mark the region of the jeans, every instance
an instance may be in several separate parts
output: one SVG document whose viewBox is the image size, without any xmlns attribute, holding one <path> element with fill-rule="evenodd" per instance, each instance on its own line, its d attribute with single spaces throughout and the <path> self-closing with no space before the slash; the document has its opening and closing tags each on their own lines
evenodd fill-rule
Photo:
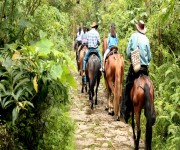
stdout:
<svg viewBox="0 0 180 150">
<path fill-rule="evenodd" d="M 85 71 L 86 67 L 86 63 L 91 53 L 92 52 L 96 52 L 98 57 L 100 60 L 100 65 L 101 63 L 101 59 L 100 54 L 98 48 L 88 48 L 88 50 L 84 58 L 83 65 L 83 71 Z"/>
</svg>

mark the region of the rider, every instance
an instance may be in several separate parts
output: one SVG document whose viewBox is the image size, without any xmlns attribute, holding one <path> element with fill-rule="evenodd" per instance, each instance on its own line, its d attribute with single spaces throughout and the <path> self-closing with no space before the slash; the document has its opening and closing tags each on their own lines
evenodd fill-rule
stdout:
<svg viewBox="0 0 180 150">
<path fill-rule="evenodd" d="M 77 53 L 78 60 L 79 62 L 79 58 L 80 52 L 83 48 L 85 45 L 87 48 L 87 29 L 84 25 L 83 30 L 83 32 L 81 36 L 81 45 Z"/>
<path fill-rule="evenodd" d="M 96 52 L 98 57 L 99 57 L 100 61 L 100 65 L 101 63 L 101 58 L 99 53 L 98 46 L 99 46 L 101 41 L 100 38 L 98 31 L 97 33 L 98 24 L 95 22 L 93 22 L 91 26 L 93 28 L 89 31 L 88 31 L 87 35 L 88 49 L 88 50 L 84 58 L 83 67 L 83 76 L 85 76 L 86 60 L 87 62 L 89 55 L 90 57 L 91 52 Z M 84 82 L 86 83 L 86 78 Z"/>
<path fill-rule="evenodd" d="M 109 33 L 108 38 L 107 43 L 108 41 L 108 47 L 104 54 L 103 64 L 102 67 L 103 69 L 102 69 L 104 72 L 104 67 L 105 61 L 107 55 L 110 51 L 110 49 L 114 46 L 116 46 L 117 48 L 118 42 L 118 37 L 116 33 L 115 27 L 115 23 L 112 23 L 111 26 L 110 31 L 110 35 Z"/>
<path fill-rule="evenodd" d="M 83 31 L 81 27 L 80 26 L 76 35 L 76 40 L 74 48 L 77 50 L 78 48 L 82 43 L 82 37 Z"/>
<path fill-rule="evenodd" d="M 133 85 L 134 79 L 138 77 L 140 74 L 149 75 L 148 66 L 151 59 L 151 54 L 149 40 L 146 36 L 145 33 L 146 33 L 146 29 L 143 21 L 141 19 L 136 25 L 137 32 L 133 33 L 130 38 L 126 52 L 129 60 L 131 61 L 131 51 L 135 50 L 138 46 L 140 50 L 140 61 L 141 67 L 139 71 L 135 73 L 133 69 L 132 63 L 130 66 L 126 80 L 126 86 L 124 90 L 122 105 L 122 113 L 126 122 L 127 123 L 130 116 L 130 112 L 132 111 L 132 103 L 130 99 L 130 91 Z"/>
</svg>

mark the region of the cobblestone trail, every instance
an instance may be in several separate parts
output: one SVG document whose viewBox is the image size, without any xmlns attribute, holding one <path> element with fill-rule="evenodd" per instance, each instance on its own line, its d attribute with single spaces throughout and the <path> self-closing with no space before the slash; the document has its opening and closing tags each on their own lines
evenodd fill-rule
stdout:
<svg viewBox="0 0 180 150">
<path fill-rule="evenodd" d="M 100 84 L 98 94 L 98 105 L 92 110 L 90 109 L 88 97 L 87 93 L 81 93 L 81 79 L 79 75 L 78 74 L 74 74 L 75 78 L 77 82 L 77 89 L 72 90 L 71 96 L 72 100 L 72 104 L 70 113 L 72 117 L 76 123 L 77 126 L 75 131 L 76 149 L 79 150 L 130 150 L 134 149 L 134 144 L 132 136 L 132 129 L 130 125 L 124 123 L 124 121 L 115 121 L 114 117 L 109 115 L 108 114 L 106 110 L 105 112 L 105 102 L 106 104 L 105 92 L 103 88 L 102 84 Z M 141 139 L 140 142 L 140 149 L 144 149 L 144 143 Z"/>
</svg>

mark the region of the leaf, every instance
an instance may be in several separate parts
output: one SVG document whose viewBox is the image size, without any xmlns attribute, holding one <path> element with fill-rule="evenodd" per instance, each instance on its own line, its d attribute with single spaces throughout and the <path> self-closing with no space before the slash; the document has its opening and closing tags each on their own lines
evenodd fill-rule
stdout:
<svg viewBox="0 0 180 150">
<path fill-rule="evenodd" d="M 69 73 L 70 74 L 67 74 L 65 75 L 66 79 L 66 83 L 68 83 L 71 87 L 76 88 L 77 87 L 76 82 L 76 81 L 73 76 L 73 75 Z"/>
<path fill-rule="evenodd" d="M 14 99 L 18 101 L 20 96 L 22 96 L 22 94 L 24 90 L 25 89 L 19 89 L 16 94 L 13 93 L 12 95 Z"/>
<path fill-rule="evenodd" d="M 60 64 L 55 64 L 57 65 L 53 65 L 51 68 L 50 75 L 51 73 L 51 78 L 55 79 L 56 81 L 57 78 L 61 78 L 61 76 L 63 72 L 63 70 Z"/>
<path fill-rule="evenodd" d="M 166 78 L 168 74 L 173 73 L 173 70 L 169 69 L 165 72 L 165 76 Z"/>
<path fill-rule="evenodd" d="M 3 84 L 0 83 L 0 92 L 2 90 L 5 94 L 6 90 Z"/>
<path fill-rule="evenodd" d="M 17 106 L 13 109 L 12 114 L 12 122 L 14 126 L 14 124 L 16 119 L 17 119 L 19 112 L 20 109 L 19 106 Z"/>
<path fill-rule="evenodd" d="M 22 79 L 19 83 L 16 83 L 18 84 L 14 87 L 14 91 L 13 89 L 14 93 L 21 85 L 22 87 L 29 81 L 31 81 L 27 78 Z"/>
<path fill-rule="evenodd" d="M 25 107 L 26 104 L 34 108 L 33 102 L 32 104 L 30 101 L 23 101 Z"/>
<path fill-rule="evenodd" d="M 19 80 L 22 78 L 23 72 L 20 71 L 18 74 L 17 73 L 13 79 L 13 87 L 18 81 Z M 20 79 L 20 77 L 21 77 L 21 78 Z"/>
<path fill-rule="evenodd" d="M 12 57 L 12 60 L 15 60 L 19 58 L 20 54 L 20 52 L 19 51 L 15 51 Z"/>
<path fill-rule="evenodd" d="M 42 31 L 41 29 L 39 32 L 39 34 L 41 39 L 44 38 L 48 37 L 47 36 L 47 33 Z"/>
<path fill-rule="evenodd" d="M 35 44 L 35 49 L 38 54 L 38 56 L 47 56 L 47 53 L 48 55 L 51 51 L 51 47 L 52 49 L 53 44 L 50 40 L 46 39 L 41 39 L 40 41 Z"/>
<path fill-rule="evenodd" d="M 37 75 L 36 75 L 33 80 L 34 90 L 35 88 L 36 93 L 38 93 L 38 88 L 37 79 Z"/>
<path fill-rule="evenodd" d="M 4 98 L 3 97 L 2 104 L 2 108 L 5 109 L 10 106 L 11 103 L 14 103 L 14 100 L 8 100 L 8 97 Z M 6 102 L 6 100 L 7 100 L 7 101 Z"/>
<path fill-rule="evenodd" d="M 8 56 L 2 64 L 2 66 L 3 66 L 8 70 L 13 64 L 13 62 Z"/>
</svg>

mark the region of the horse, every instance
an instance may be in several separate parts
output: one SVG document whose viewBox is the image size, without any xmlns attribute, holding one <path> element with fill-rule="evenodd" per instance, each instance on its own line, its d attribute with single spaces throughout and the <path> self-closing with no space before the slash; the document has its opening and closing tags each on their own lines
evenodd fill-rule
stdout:
<svg viewBox="0 0 180 150">
<path fill-rule="evenodd" d="M 87 51 L 88 51 L 88 47 L 87 49 L 86 45 L 83 45 L 83 47 L 81 51 L 80 50 L 79 59 L 79 64 L 78 62 L 80 76 L 82 76 L 82 85 L 81 93 L 84 93 L 84 86 L 86 90 L 87 93 L 87 87 L 88 86 L 84 85 L 84 77 L 81 75 L 83 75 L 83 63 L 84 57 Z"/>
<path fill-rule="evenodd" d="M 111 54 L 108 54 L 106 59 L 105 62 L 104 72 L 104 76 L 107 92 L 107 99 L 106 110 L 108 110 L 109 114 L 114 115 L 114 113 L 118 121 L 120 120 L 120 106 L 122 98 L 122 87 L 124 75 L 124 60 L 122 56 L 118 53 L 118 48 L 114 46 L 114 47 L 111 48 L 110 53 Z M 103 52 L 104 54 L 108 47 L 107 38 L 104 38 L 102 48 L 103 48 Z M 110 99 L 111 94 L 113 94 L 113 105 Z M 113 110 L 114 108 L 114 112 Z"/>
<path fill-rule="evenodd" d="M 85 45 L 81 45 L 83 46 L 79 53 L 78 63 L 79 67 L 79 71 L 78 69 L 80 76 L 82 76 L 83 72 L 83 63 L 84 57 L 86 53 L 88 50 L 87 46 Z"/>
<path fill-rule="evenodd" d="M 85 69 L 89 90 L 89 99 L 91 102 L 91 109 L 93 109 L 94 105 L 94 99 L 93 101 L 94 95 L 94 88 L 96 84 L 95 95 L 95 105 L 97 105 L 97 94 L 100 81 L 101 73 L 100 68 L 101 66 L 100 61 L 96 53 L 92 53 L 89 57 L 86 65 L 86 71 Z"/>
<path fill-rule="evenodd" d="M 141 111 L 144 107 L 144 114 L 146 118 L 146 132 L 145 149 L 147 150 L 151 150 L 152 132 L 152 126 L 153 126 L 155 122 L 156 116 L 154 108 L 154 91 L 153 84 L 149 77 L 145 75 L 141 74 L 139 77 L 134 80 L 134 83 L 132 88 L 130 92 L 130 96 L 133 108 L 132 109 L 132 124 L 133 134 L 135 149 L 136 150 L 139 148 L 139 141 L 141 134 L 140 123 L 140 119 Z M 134 114 L 135 116 L 136 123 L 137 129 L 137 139 L 136 136 L 135 131 Z"/>
<path fill-rule="evenodd" d="M 105 51 L 106 51 L 108 46 L 107 39 L 108 38 L 103 38 L 102 41 L 102 57 L 104 55 Z"/>
<path fill-rule="evenodd" d="M 108 110 L 109 114 L 114 115 L 114 113 L 117 118 L 117 121 L 121 120 L 120 119 L 120 106 L 122 98 L 122 87 L 124 75 L 124 60 L 122 56 L 118 53 L 116 53 L 111 55 L 106 59 L 105 66 L 104 70 L 105 70 L 104 76 L 107 92 L 107 106 L 106 106 Z M 113 95 L 113 103 L 111 102 L 110 97 L 112 93 Z"/>
</svg>

